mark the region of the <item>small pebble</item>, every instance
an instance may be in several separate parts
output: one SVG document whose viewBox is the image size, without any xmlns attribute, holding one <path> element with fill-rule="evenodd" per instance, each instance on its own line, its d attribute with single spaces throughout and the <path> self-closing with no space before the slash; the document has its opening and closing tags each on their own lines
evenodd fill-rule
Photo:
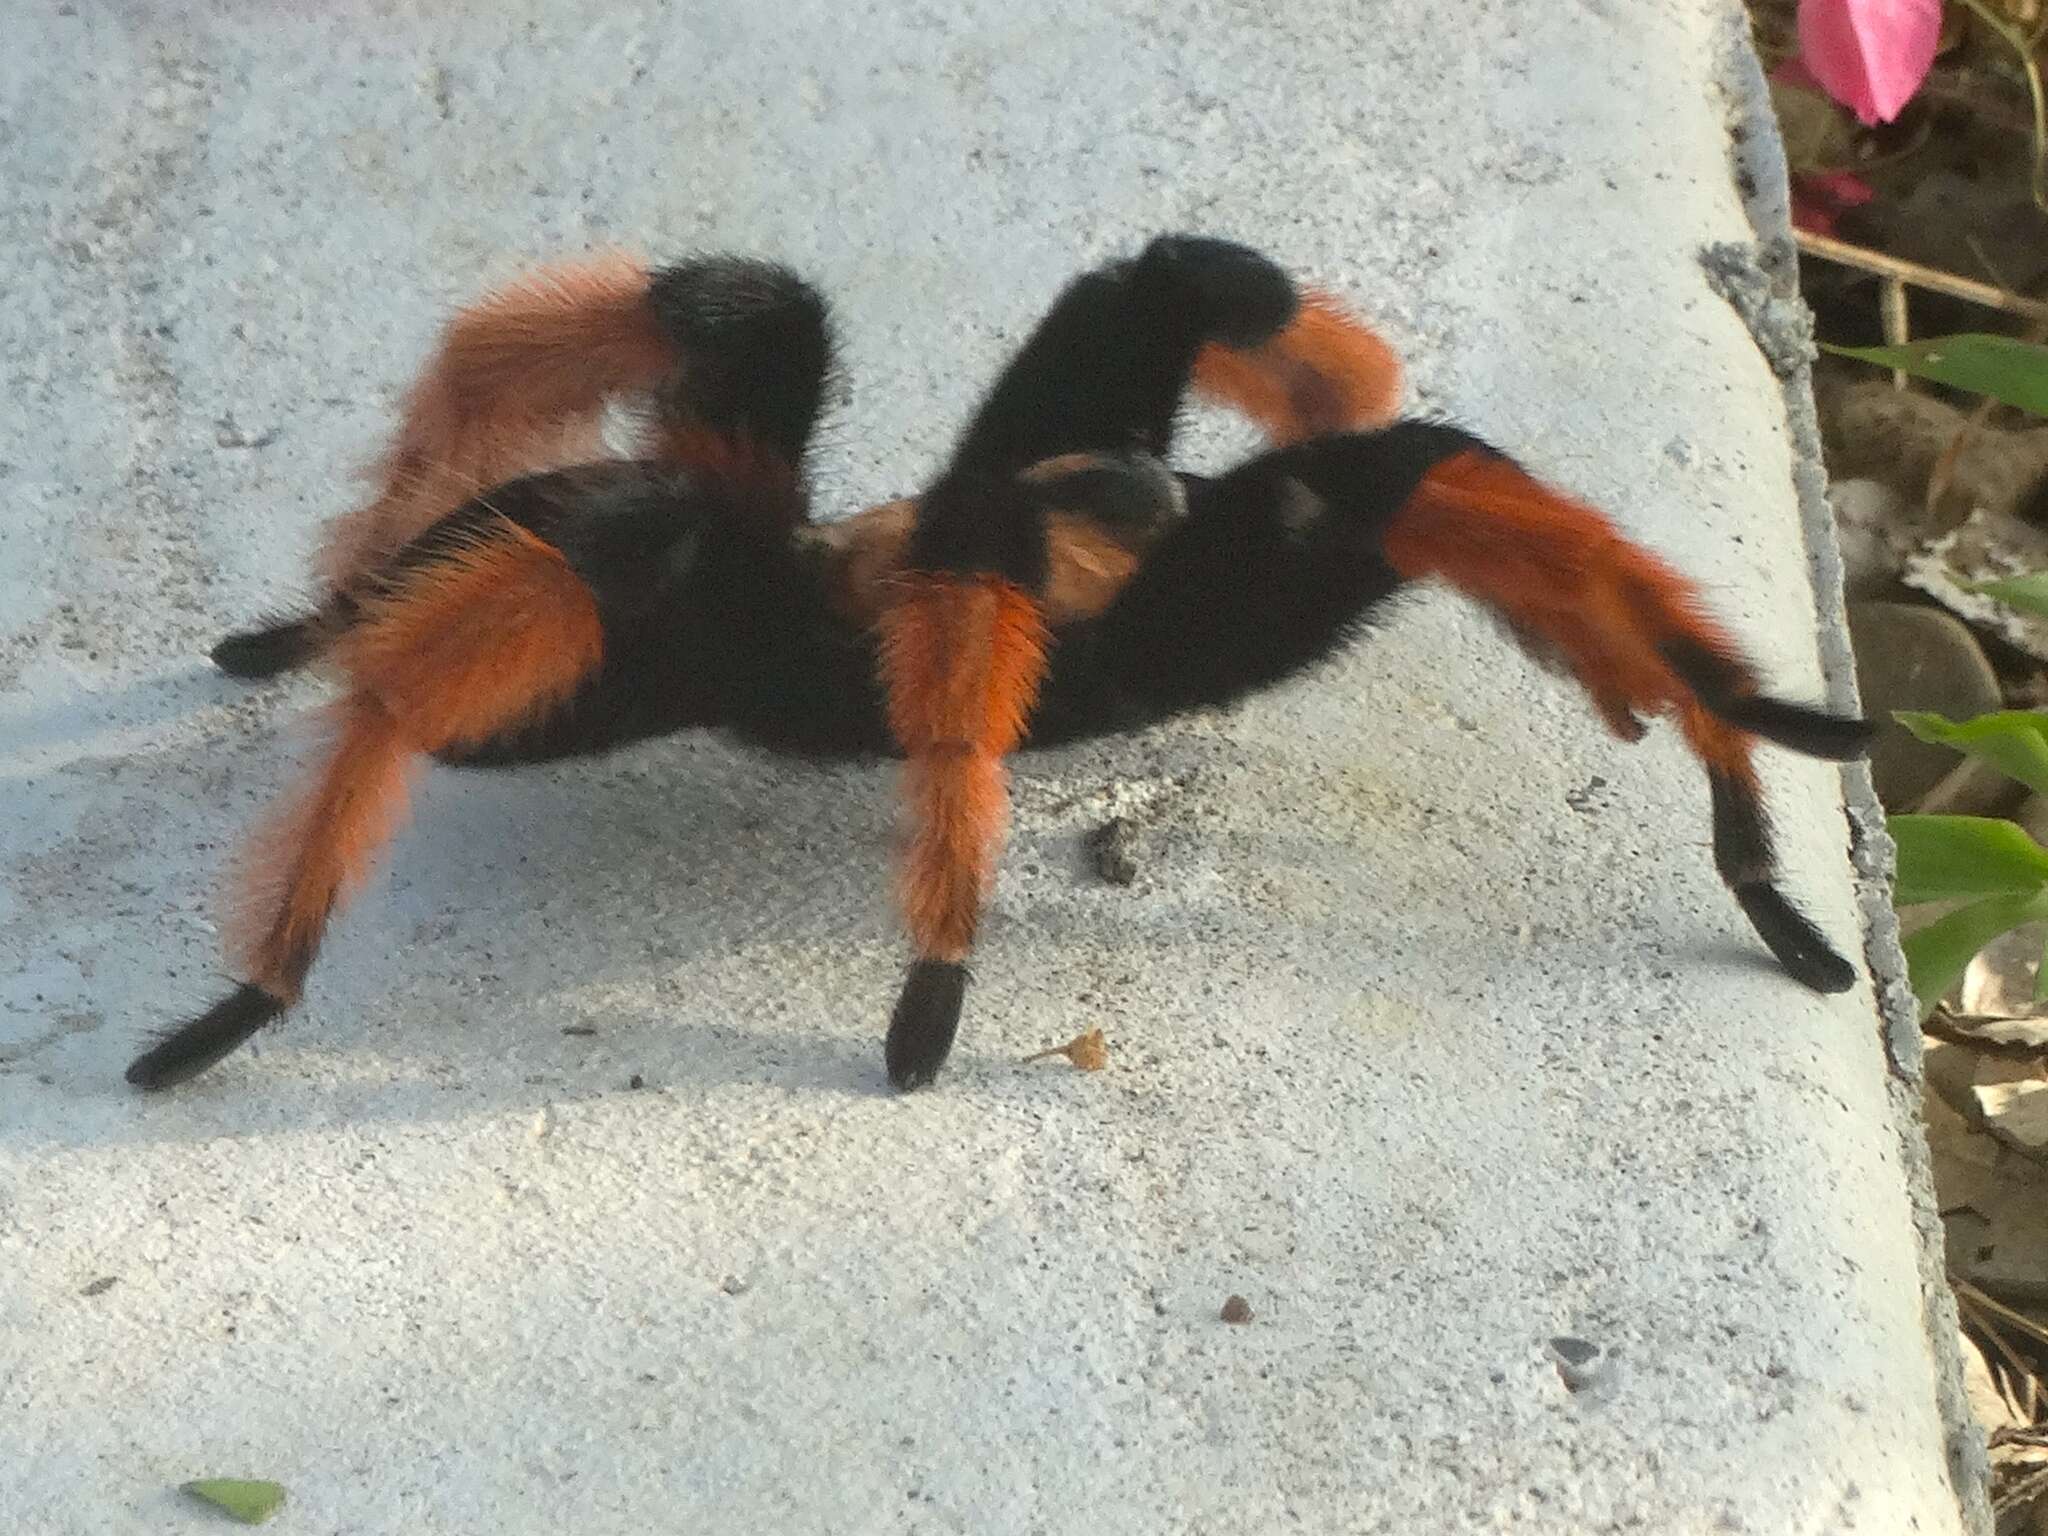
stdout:
<svg viewBox="0 0 2048 1536">
<path fill-rule="evenodd" d="M 1597 1343 L 1571 1336 L 1557 1336 L 1549 1341 L 1555 1367 L 1564 1386 L 1574 1394 L 1593 1392 L 1604 1396 L 1612 1389 L 1614 1360 Z"/>
<path fill-rule="evenodd" d="M 1222 1321 L 1235 1325 L 1246 1324 L 1253 1320 L 1255 1314 L 1247 1300 L 1239 1295 L 1232 1295 L 1223 1304 L 1220 1315 Z"/>
<path fill-rule="evenodd" d="M 641 1074 L 635 1073 L 630 1076 L 628 1083 L 629 1089 L 637 1090 L 645 1087 L 645 1081 Z"/>
<path fill-rule="evenodd" d="M 1133 849 L 1134 839 L 1129 821 L 1122 817 L 1112 817 L 1088 834 L 1087 844 L 1097 873 L 1104 881 L 1121 886 L 1128 886 L 1134 883 L 1138 871 Z"/>
</svg>

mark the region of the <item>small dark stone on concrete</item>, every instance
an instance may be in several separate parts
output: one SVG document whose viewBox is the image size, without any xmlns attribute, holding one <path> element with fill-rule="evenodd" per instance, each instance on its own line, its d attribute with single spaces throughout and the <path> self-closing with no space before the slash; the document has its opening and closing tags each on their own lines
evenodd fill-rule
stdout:
<svg viewBox="0 0 2048 1536">
<path fill-rule="evenodd" d="M 1577 1337 L 1562 1336 L 1552 1338 L 1549 1342 L 1560 1379 L 1568 1391 L 1577 1394 L 1601 1385 L 1608 1372 L 1609 1360 L 1599 1345 Z"/>
<path fill-rule="evenodd" d="M 1121 886 L 1129 886 L 1136 880 L 1137 868 L 1133 847 L 1134 839 L 1130 823 L 1124 817 L 1111 817 L 1088 835 L 1087 844 L 1096 872 L 1104 881 Z"/>
<path fill-rule="evenodd" d="M 1235 1325 L 1247 1324 L 1252 1321 L 1255 1315 L 1247 1300 L 1239 1295 L 1232 1295 L 1223 1304 L 1220 1315 L 1222 1321 Z"/>
<path fill-rule="evenodd" d="M 1602 1352 L 1597 1344 L 1571 1336 L 1560 1336 L 1550 1339 L 1550 1347 L 1560 1358 L 1573 1365 L 1584 1365 L 1596 1358 Z"/>
</svg>

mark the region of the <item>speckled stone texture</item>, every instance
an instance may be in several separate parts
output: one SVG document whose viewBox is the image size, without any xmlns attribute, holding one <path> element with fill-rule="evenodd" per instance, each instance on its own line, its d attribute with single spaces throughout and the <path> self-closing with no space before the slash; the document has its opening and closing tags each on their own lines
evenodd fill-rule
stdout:
<svg viewBox="0 0 2048 1536">
<path fill-rule="evenodd" d="M 1983 1500 L 1940 1336 L 1945 1319 L 1868 791 L 1828 766 L 1770 759 L 1795 891 L 1851 953 L 1874 931 L 1896 1046 L 1870 989 L 1811 998 L 1771 966 L 1710 869 L 1704 786 L 1668 730 L 1630 750 L 1449 596 L 1421 597 L 1370 647 L 1244 709 L 1028 762 L 960 1052 L 935 1092 L 887 1093 L 878 1040 L 904 955 L 888 905 L 891 781 L 884 768 L 802 769 L 688 738 L 560 769 L 428 779 L 414 828 L 335 934 L 300 1013 L 188 1091 L 143 1100 L 119 1081 L 143 1036 L 218 988 L 213 891 L 234 838 L 289 776 L 319 684 L 241 688 L 202 660 L 220 630 L 298 595 L 317 520 L 343 507 L 446 306 L 536 259 L 618 241 L 658 254 L 735 248 L 797 263 L 836 299 L 851 387 L 820 464 L 828 512 L 914 487 L 995 363 L 1070 271 L 1171 227 L 1242 237 L 1351 297 L 1412 359 L 1414 400 L 1517 450 L 1696 574 L 1787 693 L 1849 697 L 1800 357 L 1769 297 L 1782 179 L 1736 9 L 1708 0 L 1295 0 L 1291 3 L 505 3 L 410 9 L 40 2 L 8 5 L 0 69 L 0 377 L 0 1431 L 0 1517 L 33 1536 L 196 1530 L 212 1518 L 172 1490 L 195 1475 L 267 1476 L 292 1489 L 281 1531 L 612 1532 L 1962 1532 Z M 1019 1058 L 1100 1025 L 1113 1055 L 1104 1074 Z M 1124 815 L 1133 883 L 1101 879 L 1089 834 Z"/>
</svg>

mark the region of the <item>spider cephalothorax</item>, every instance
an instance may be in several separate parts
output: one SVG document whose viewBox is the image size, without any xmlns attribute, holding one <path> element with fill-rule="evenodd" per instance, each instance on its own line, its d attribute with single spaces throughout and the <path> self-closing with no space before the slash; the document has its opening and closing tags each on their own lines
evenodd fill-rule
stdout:
<svg viewBox="0 0 2048 1536">
<path fill-rule="evenodd" d="M 1490 608 L 1533 653 L 1576 676 L 1615 735 L 1633 741 L 1649 715 L 1670 714 L 1708 773 L 1715 863 L 1760 935 L 1796 980 L 1825 992 L 1849 987 L 1855 971 L 1781 893 L 1752 753 L 1759 738 L 1822 758 L 1858 755 L 1866 725 L 1768 696 L 1690 583 L 1607 521 L 1454 426 L 1394 419 L 1399 366 L 1373 333 L 1245 247 L 1183 235 L 1074 280 L 996 381 L 942 469 L 920 495 L 830 525 L 809 522 L 803 462 L 833 361 L 825 305 L 792 273 L 763 263 L 715 258 L 653 272 L 616 257 L 547 269 L 459 314 L 411 394 L 372 503 L 336 523 L 319 564 L 325 595 L 312 614 L 226 639 L 213 654 L 226 671 L 261 676 L 319 658 L 340 676 L 328 755 L 251 843 L 232 954 L 240 988 L 133 1062 L 130 1081 L 159 1088 L 204 1070 L 296 1000 L 334 908 L 396 826 L 419 758 L 481 767 L 590 753 L 686 727 L 717 727 L 773 752 L 901 755 L 912 828 L 900 879 L 904 917 L 918 952 L 887 1033 L 888 1074 L 904 1088 L 929 1082 L 950 1051 L 964 999 L 969 956 L 1008 816 L 1004 758 L 1023 747 L 1122 731 L 1267 687 L 1346 643 L 1404 585 L 1437 578 Z M 1249 415 L 1273 446 L 1217 478 L 1171 471 L 1172 430 L 1190 386 Z M 642 456 L 602 460 L 597 425 L 608 400 L 630 392 L 655 403 Z"/>
</svg>

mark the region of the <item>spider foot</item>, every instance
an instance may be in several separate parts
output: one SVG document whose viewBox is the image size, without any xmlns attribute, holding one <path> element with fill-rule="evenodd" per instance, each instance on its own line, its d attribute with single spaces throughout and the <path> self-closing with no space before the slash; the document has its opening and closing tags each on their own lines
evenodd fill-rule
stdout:
<svg viewBox="0 0 2048 1536">
<path fill-rule="evenodd" d="M 900 1089 L 912 1090 L 926 1086 L 936 1078 L 956 1038 L 968 977 L 967 967 L 957 962 L 919 961 L 914 964 L 894 1010 L 884 1052 L 890 1082 Z"/>
<path fill-rule="evenodd" d="M 311 659 L 320 646 L 312 621 L 301 619 L 276 621 L 260 628 L 234 632 L 221 639 L 208 653 L 213 663 L 228 675 L 245 679 L 264 679 L 292 669 Z"/>
<path fill-rule="evenodd" d="M 1735 886 L 1734 894 L 1760 937 L 1794 979 L 1814 991 L 1833 994 L 1847 990 L 1856 982 L 1857 968 L 1831 946 L 1807 916 L 1799 912 L 1775 887 L 1760 882 Z"/>
<path fill-rule="evenodd" d="M 168 1032 L 156 1046 L 136 1058 L 127 1069 L 126 1080 L 139 1088 L 154 1090 L 169 1087 L 194 1077 L 223 1058 L 287 1008 L 286 1002 L 254 984 L 244 984 L 199 1017 Z"/>
</svg>

